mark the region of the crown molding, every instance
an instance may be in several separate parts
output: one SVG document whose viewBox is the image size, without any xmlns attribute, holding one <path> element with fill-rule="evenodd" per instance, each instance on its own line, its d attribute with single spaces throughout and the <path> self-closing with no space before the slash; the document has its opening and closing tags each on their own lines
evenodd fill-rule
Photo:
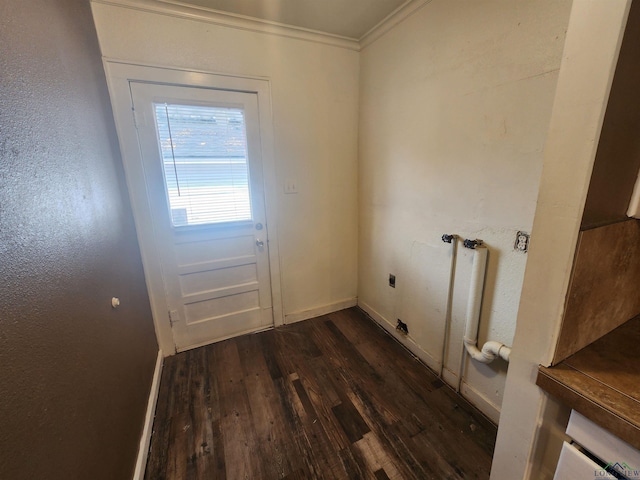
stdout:
<svg viewBox="0 0 640 480">
<path fill-rule="evenodd" d="M 355 51 L 359 51 L 379 39 L 432 0 L 408 0 L 358 39 L 318 31 L 213 9 L 191 5 L 175 0 L 91 0 L 92 3 L 115 6 L 191 20 L 233 28 L 323 44 Z"/>
<path fill-rule="evenodd" d="M 179 18 L 193 20 L 242 30 L 262 33 L 328 45 L 356 51 L 360 51 L 360 45 L 357 39 L 351 38 L 283 24 L 279 23 L 202 7 L 197 7 L 170 0 L 90 0 L 95 4 L 101 4 L 121 7 Z"/>
<path fill-rule="evenodd" d="M 375 26 L 363 35 L 359 40 L 360 49 L 362 49 L 369 45 L 387 33 L 403 21 L 411 16 L 424 6 L 430 3 L 433 0 L 409 0 L 392 12 Z"/>
</svg>

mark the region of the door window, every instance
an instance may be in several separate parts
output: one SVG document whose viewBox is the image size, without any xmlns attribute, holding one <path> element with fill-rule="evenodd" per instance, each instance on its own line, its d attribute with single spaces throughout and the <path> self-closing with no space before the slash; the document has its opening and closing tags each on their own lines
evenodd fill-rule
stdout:
<svg viewBox="0 0 640 480">
<path fill-rule="evenodd" d="M 247 141 L 244 113 L 240 108 L 184 105 L 164 103 L 153 104 L 171 221 L 174 227 L 244 221 L 252 220 L 249 181 L 249 170 L 247 160 Z"/>
</svg>

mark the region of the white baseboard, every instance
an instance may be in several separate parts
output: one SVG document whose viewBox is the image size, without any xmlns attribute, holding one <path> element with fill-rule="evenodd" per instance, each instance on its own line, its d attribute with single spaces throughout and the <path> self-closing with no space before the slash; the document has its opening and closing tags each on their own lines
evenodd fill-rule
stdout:
<svg viewBox="0 0 640 480">
<path fill-rule="evenodd" d="M 161 374 L 163 366 L 163 353 L 159 349 L 157 358 L 150 392 L 146 411 L 144 427 L 140 441 L 139 448 L 133 480 L 143 480 L 145 473 L 147 460 L 153 428 L 153 424 L 159 391 Z"/>
<path fill-rule="evenodd" d="M 454 389 L 456 389 L 458 385 L 458 374 L 454 372 L 447 367 L 446 367 L 444 368 L 443 369 L 442 380 Z"/>
<path fill-rule="evenodd" d="M 403 344 L 408 349 L 431 369 L 435 372 L 439 372 L 440 366 L 440 361 L 432 356 L 421 348 L 411 337 L 400 333 L 396 330 L 394 325 L 378 312 L 365 302 L 359 301 L 358 306 L 369 315 L 372 319 Z M 500 416 L 500 408 L 489 400 L 484 395 L 468 384 L 463 380 L 461 387 L 461 395 L 484 414 L 493 422 L 497 424 Z M 458 375 L 447 368 L 444 368 L 442 379 L 454 389 L 457 387 Z"/>
<path fill-rule="evenodd" d="M 500 407 L 489 400 L 485 395 L 474 388 L 463 379 L 463 381 L 460 387 L 460 393 L 465 398 L 483 413 L 488 418 L 494 423 L 498 424 L 500 413 Z M 443 380 L 454 389 L 456 389 L 458 385 L 458 374 L 445 367 L 443 370 Z"/>
<path fill-rule="evenodd" d="M 432 370 L 435 372 L 439 372 L 440 366 L 440 361 L 424 350 L 412 339 L 410 335 L 404 335 L 396 330 L 396 325 L 390 322 L 383 316 L 369 305 L 359 301 L 358 306 L 390 334 L 394 337 L 409 350 L 412 354 L 416 356 Z"/>
<path fill-rule="evenodd" d="M 498 424 L 500 416 L 500 408 L 489 400 L 485 395 L 474 388 L 463 380 L 461 387 L 461 395 L 465 398 L 491 420 L 494 424 Z"/>
<path fill-rule="evenodd" d="M 331 313 L 348 308 L 356 306 L 358 302 L 356 297 L 354 297 L 329 304 L 324 305 L 301 311 L 293 312 L 285 315 L 285 324 L 293 323 L 313 318 Z"/>
</svg>

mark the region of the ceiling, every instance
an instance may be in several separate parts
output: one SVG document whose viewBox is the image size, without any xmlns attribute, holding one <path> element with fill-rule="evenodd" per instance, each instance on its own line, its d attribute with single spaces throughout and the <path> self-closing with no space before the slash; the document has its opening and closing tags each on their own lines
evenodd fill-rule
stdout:
<svg viewBox="0 0 640 480">
<path fill-rule="evenodd" d="M 169 3 L 177 3 L 232 13 L 236 14 L 327 33 L 355 39 L 359 39 L 366 33 L 399 7 L 408 2 L 408 0 L 181 0 L 177 1 L 167 0 L 160 0 Z"/>
</svg>

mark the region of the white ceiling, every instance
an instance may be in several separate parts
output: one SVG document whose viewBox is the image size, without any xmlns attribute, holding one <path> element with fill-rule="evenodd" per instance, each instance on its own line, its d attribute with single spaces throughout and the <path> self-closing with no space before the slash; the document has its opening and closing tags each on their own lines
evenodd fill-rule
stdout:
<svg viewBox="0 0 640 480">
<path fill-rule="evenodd" d="M 181 0 L 177 1 L 167 0 L 160 0 L 169 3 L 177 3 L 226 12 L 323 32 L 338 35 L 355 39 L 359 39 L 366 33 L 398 8 L 410 0 Z"/>
</svg>

